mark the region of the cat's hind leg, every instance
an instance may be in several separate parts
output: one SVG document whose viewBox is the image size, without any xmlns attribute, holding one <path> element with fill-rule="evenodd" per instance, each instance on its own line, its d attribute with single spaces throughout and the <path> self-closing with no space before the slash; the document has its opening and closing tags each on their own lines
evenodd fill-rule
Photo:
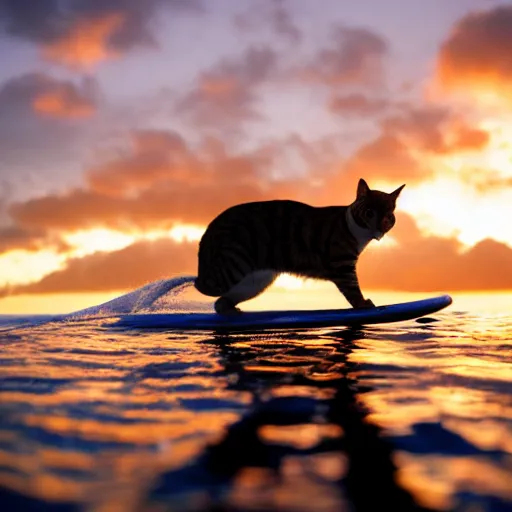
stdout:
<svg viewBox="0 0 512 512">
<path fill-rule="evenodd" d="M 260 270 L 250 273 L 244 277 L 228 291 L 225 293 L 216 301 L 214 306 L 217 313 L 225 315 L 230 314 L 236 314 L 241 312 L 236 306 L 240 303 L 251 299 L 259 295 L 269 287 L 275 280 L 280 273 L 270 270 Z"/>
</svg>

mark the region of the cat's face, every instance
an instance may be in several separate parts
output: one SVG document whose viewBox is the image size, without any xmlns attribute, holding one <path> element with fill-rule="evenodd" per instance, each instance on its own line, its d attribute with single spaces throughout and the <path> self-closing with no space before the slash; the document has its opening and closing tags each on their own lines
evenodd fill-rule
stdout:
<svg viewBox="0 0 512 512">
<path fill-rule="evenodd" d="M 390 194 L 375 190 L 371 190 L 363 179 L 360 179 L 357 191 L 357 198 L 352 207 L 352 212 L 354 219 L 359 226 L 369 230 L 375 234 L 374 238 L 379 239 L 393 227 L 395 223 L 394 211 L 396 206 L 396 201 L 401 191 L 406 186 L 403 185 Z"/>
</svg>

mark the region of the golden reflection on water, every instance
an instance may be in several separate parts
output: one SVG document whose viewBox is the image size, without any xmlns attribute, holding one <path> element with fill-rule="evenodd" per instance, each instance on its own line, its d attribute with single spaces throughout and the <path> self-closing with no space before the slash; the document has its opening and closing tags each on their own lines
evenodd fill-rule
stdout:
<svg viewBox="0 0 512 512">
<path fill-rule="evenodd" d="M 260 438 L 266 443 L 273 444 L 289 445 L 301 449 L 305 449 L 312 448 L 325 438 L 335 438 L 342 435 L 342 430 L 338 425 L 328 424 L 296 424 L 298 425 L 286 426 L 266 425 L 260 428 L 258 432 Z"/>
<path fill-rule="evenodd" d="M 337 510 L 348 510 L 348 507 L 340 508 L 340 498 L 338 489 L 332 483 L 342 477 L 346 471 L 346 460 L 341 454 L 320 454 L 309 457 L 306 463 L 298 457 L 288 457 L 284 462 L 279 480 L 271 472 L 257 468 L 246 468 L 237 476 L 229 496 L 229 500 L 232 505 L 243 510 L 274 510 L 296 512 L 327 512 Z M 324 480 L 310 477 L 317 474 L 324 475 Z"/>
<path fill-rule="evenodd" d="M 427 325 L 421 328 L 408 330 L 408 335 L 403 337 L 389 328 L 376 329 L 377 340 L 371 335 L 359 343 L 348 359 L 357 365 L 352 377 L 372 385 L 374 389 L 361 395 L 360 399 L 370 411 L 368 419 L 383 428 L 384 434 L 402 446 L 411 446 L 413 453 L 403 450 L 396 453 L 394 459 L 399 469 L 399 482 L 413 493 L 423 505 L 446 510 L 461 505 L 459 494 L 464 492 L 498 497 L 506 502 L 512 502 L 512 322 L 503 320 L 503 315 L 479 316 L 466 314 L 458 316 L 443 313 L 443 323 Z M 423 448 L 414 442 L 423 435 Z M 422 425 L 433 426 L 421 433 Z M 442 455 L 433 455 L 428 452 L 446 452 Z"/>
<path fill-rule="evenodd" d="M 512 370 L 512 327 L 508 316 L 494 308 L 492 313 L 460 312 L 454 307 L 435 316 L 441 321 L 422 325 L 412 322 L 369 327 L 359 331 L 333 330 L 290 331 L 239 335 L 190 335 L 160 331 L 121 331 L 98 321 L 55 323 L 0 332 L 0 486 L 48 501 L 72 501 L 86 504 L 92 510 L 157 510 L 198 511 L 214 502 L 246 510 L 262 509 L 332 511 L 346 509 L 349 495 L 343 480 L 352 469 L 344 447 L 346 432 L 327 412 L 350 411 L 340 398 L 349 393 L 363 407 L 365 421 L 378 425 L 381 437 L 393 445 L 398 482 L 423 504 L 445 510 L 457 505 L 464 491 L 512 502 Z M 233 474 L 215 485 L 208 480 L 204 458 L 209 446 L 220 446 L 226 438 L 235 441 L 236 451 L 222 453 L 221 462 L 241 461 Z M 242 421 L 256 422 L 249 441 L 238 442 L 231 429 Z M 280 460 L 278 469 L 251 463 L 251 448 L 257 457 L 266 451 Z M 252 416 L 266 403 L 282 404 L 259 424 Z M 317 403 L 309 416 L 303 411 Z M 375 492 L 370 481 L 368 493 Z"/>
<path fill-rule="evenodd" d="M 470 458 L 466 457 L 447 457 L 432 455 L 415 456 L 404 452 L 397 452 L 395 456 L 396 461 L 401 469 L 398 473 L 398 480 L 408 488 L 415 490 L 415 496 L 422 505 L 443 510 L 451 510 L 460 503 L 453 495 L 457 492 L 470 492 L 484 495 L 497 496 L 512 501 L 512 458 L 509 458 L 501 468 L 484 456 Z"/>
</svg>

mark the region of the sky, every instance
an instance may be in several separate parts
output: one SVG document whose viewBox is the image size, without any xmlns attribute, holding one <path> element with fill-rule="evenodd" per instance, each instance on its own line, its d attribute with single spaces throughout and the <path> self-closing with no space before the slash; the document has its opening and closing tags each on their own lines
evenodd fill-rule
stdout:
<svg viewBox="0 0 512 512">
<path fill-rule="evenodd" d="M 500 292 L 512 290 L 512 39 L 512 2 L 485 0 L 323 0 L 317 3 L 310 0 L 108 0 L 0 0 L 0 313 L 67 312 L 94 304 L 160 278 L 197 272 L 197 243 L 207 224 L 224 209 L 236 203 L 268 199 L 295 199 L 317 206 L 352 203 L 358 181 L 362 176 L 372 188 L 389 192 L 406 183 L 397 205 L 397 224 L 381 243 L 373 242 L 360 258 L 358 270 L 363 291 L 424 292 Z M 282 287 L 298 285 L 283 279 Z"/>
</svg>

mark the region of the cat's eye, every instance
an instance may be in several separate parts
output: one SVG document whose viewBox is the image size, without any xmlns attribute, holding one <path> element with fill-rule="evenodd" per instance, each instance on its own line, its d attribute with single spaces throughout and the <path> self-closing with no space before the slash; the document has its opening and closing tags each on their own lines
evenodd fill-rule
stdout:
<svg viewBox="0 0 512 512">
<path fill-rule="evenodd" d="M 366 217 L 369 219 L 373 219 L 375 215 L 375 212 L 371 209 L 367 209 L 365 213 Z"/>
</svg>

